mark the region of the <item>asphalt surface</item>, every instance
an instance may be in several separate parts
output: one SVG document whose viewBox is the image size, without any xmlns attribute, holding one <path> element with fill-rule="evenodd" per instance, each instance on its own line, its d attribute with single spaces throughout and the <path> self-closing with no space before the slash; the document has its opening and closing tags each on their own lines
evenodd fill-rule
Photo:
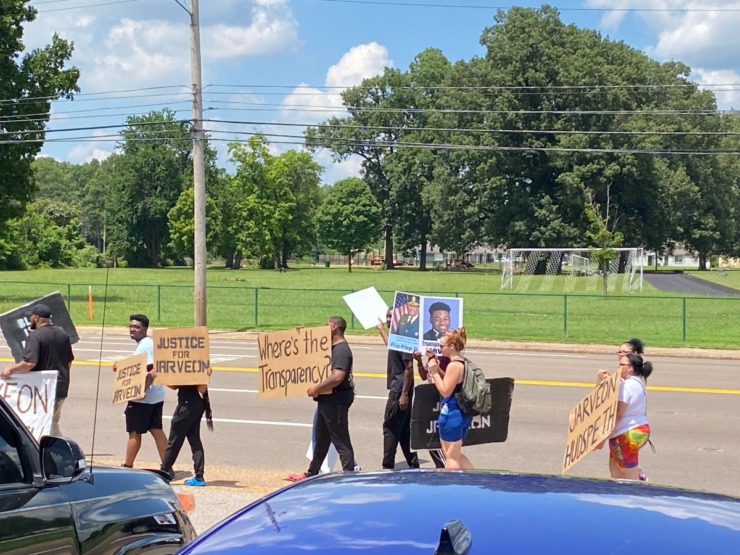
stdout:
<svg viewBox="0 0 740 555">
<path fill-rule="evenodd" d="M 664 273 L 658 274 L 645 273 L 643 277 L 650 285 L 661 291 L 697 295 L 732 296 L 740 295 L 740 290 L 698 278 L 693 275 Z"/>
<path fill-rule="evenodd" d="M 190 451 L 186 444 L 179 458 L 175 487 L 194 492 L 197 507 L 192 517 L 199 532 L 263 494 L 287 484 L 285 475 L 307 469 L 306 453 L 315 404 L 308 398 L 261 400 L 257 398 L 257 351 L 255 334 L 214 332 L 211 337 L 211 357 L 215 370 L 210 388 L 216 429 L 212 435 L 202 427 L 206 452 L 206 488 L 188 488 L 179 484 L 191 474 Z M 657 452 L 642 450 L 641 465 L 653 482 L 740 495 L 740 442 L 738 436 L 740 422 L 738 378 L 740 352 L 704 349 L 654 349 L 647 352 L 656 369 L 650 380 L 649 416 Z M 511 471 L 559 474 L 564 449 L 568 410 L 592 388 L 597 368 L 616 369 L 616 346 L 486 342 L 470 341 L 467 353 L 490 377 L 511 376 L 516 380 L 508 440 L 504 443 L 465 448 L 476 467 Z M 130 355 L 134 345 L 123 330 L 107 330 L 102 342 L 98 329 L 81 329 L 69 398 L 64 407 L 61 425 L 63 432 L 77 441 L 98 463 L 121 464 L 126 440 L 122 405 L 110 405 L 113 379 L 112 362 Z M 364 470 L 379 470 L 382 451 L 382 415 L 385 403 L 385 350 L 377 337 L 348 337 L 355 356 L 356 400 L 350 412 L 350 428 L 357 459 Z M 605 451 L 589 454 L 569 474 L 608 478 L 607 455 Z M 157 455 L 152 441 L 145 437 L 136 467 L 156 467 Z M 173 391 L 167 393 L 165 416 L 173 414 L 176 399 Z M 1 367 L 9 362 L 9 351 L 0 348 Z M 421 452 L 422 467 L 432 468 L 428 455 Z M 399 452 L 397 468 L 404 468 Z"/>
</svg>

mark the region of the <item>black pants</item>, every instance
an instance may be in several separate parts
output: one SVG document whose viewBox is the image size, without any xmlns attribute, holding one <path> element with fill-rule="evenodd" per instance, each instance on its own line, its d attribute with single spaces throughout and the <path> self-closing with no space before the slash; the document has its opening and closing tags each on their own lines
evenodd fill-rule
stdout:
<svg viewBox="0 0 740 555">
<path fill-rule="evenodd" d="M 384 449 L 382 464 L 383 469 L 393 469 L 395 465 L 395 459 L 398 445 L 400 445 L 409 468 L 419 468 L 419 462 L 418 455 L 410 449 L 411 406 L 413 399 L 413 388 L 409 393 L 409 404 L 407 410 L 400 410 L 398 402 L 400 392 L 389 391 L 389 393 L 384 415 L 383 429 Z"/>
<path fill-rule="evenodd" d="M 349 433 L 348 412 L 351 405 L 335 405 L 319 402 L 317 408 L 318 415 L 315 425 L 315 443 L 312 460 L 306 473 L 310 476 L 318 474 L 331 444 L 336 448 L 344 471 L 354 471 L 354 454 Z"/>
<path fill-rule="evenodd" d="M 161 469 L 174 476 L 173 467 L 186 438 L 191 448 L 195 477 L 199 480 L 204 481 L 204 451 L 200 435 L 200 425 L 204 410 L 204 402 L 200 396 L 179 401 L 172 419 L 167 447 L 161 465 Z"/>
</svg>

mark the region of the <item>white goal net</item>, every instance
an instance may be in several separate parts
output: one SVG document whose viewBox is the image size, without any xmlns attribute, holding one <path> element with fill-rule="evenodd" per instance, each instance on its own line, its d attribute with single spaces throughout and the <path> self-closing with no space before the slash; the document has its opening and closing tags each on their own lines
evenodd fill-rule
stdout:
<svg viewBox="0 0 740 555">
<path fill-rule="evenodd" d="M 502 289 L 535 290 L 543 292 L 603 291 L 604 270 L 600 268 L 597 256 L 598 249 L 578 248 L 516 248 L 507 250 L 502 260 Z M 628 291 L 642 290 L 642 284 L 644 261 L 644 249 L 639 247 L 611 249 L 617 252 L 617 257 L 610 261 L 606 273 L 609 291 Z"/>
</svg>

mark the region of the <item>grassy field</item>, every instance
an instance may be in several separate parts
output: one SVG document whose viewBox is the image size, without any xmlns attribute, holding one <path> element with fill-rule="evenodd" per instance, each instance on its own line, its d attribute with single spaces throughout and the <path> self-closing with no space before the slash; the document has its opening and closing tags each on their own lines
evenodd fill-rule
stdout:
<svg viewBox="0 0 740 555">
<path fill-rule="evenodd" d="M 740 299 L 704 297 L 678 297 L 657 292 L 645 283 L 642 292 L 624 292 L 621 281 L 613 282 L 609 297 L 601 295 L 601 282 L 594 278 L 582 278 L 534 276 L 519 282 L 517 291 L 501 290 L 501 274 L 484 271 L 432 271 L 421 273 L 411 269 L 386 271 L 374 268 L 356 267 L 351 274 L 342 266 L 327 268 L 299 268 L 284 273 L 262 270 L 232 270 L 208 268 L 208 319 L 210 327 L 226 329 L 283 329 L 296 325 L 320 325 L 331 313 L 344 315 L 355 332 L 364 333 L 354 321 L 341 296 L 355 290 L 375 285 L 389 305 L 396 290 L 464 298 L 464 319 L 471 336 L 476 338 L 615 343 L 636 335 L 652 345 L 735 347 L 740 333 Z M 106 325 L 125 325 L 131 312 L 147 312 L 155 326 L 192 326 L 193 271 L 189 268 L 145 269 L 106 269 L 45 270 L 0 273 L 0 311 L 5 311 L 59 289 L 67 301 L 75 324 L 101 323 L 104 316 Z M 93 287 L 94 319 L 89 320 L 87 306 L 88 285 Z M 715 273 L 703 272 L 698 277 L 724 279 Z"/>
</svg>

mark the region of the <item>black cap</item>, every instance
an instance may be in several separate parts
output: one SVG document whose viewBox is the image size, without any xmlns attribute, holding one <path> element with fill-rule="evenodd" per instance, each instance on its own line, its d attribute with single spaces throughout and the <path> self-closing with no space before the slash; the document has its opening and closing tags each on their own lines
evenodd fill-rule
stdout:
<svg viewBox="0 0 740 555">
<path fill-rule="evenodd" d="M 52 314 L 50 309 L 47 305 L 43 304 L 38 304 L 33 306 L 31 310 L 26 313 L 27 318 L 33 315 L 38 316 L 42 318 L 51 318 Z"/>
<path fill-rule="evenodd" d="M 409 295 L 408 299 L 407 304 L 419 306 L 419 297 L 416 295 Z"/>
<path fill-rule="evenodd" d="M 430 315 L 434 312 L 439 310 L 443 310 L 449 312 L 451 311 L 451 308 L 446 303 L 437 301 L 439 302 L 435 302 L 429 307 L 429 311 Z"/>
</svg>

